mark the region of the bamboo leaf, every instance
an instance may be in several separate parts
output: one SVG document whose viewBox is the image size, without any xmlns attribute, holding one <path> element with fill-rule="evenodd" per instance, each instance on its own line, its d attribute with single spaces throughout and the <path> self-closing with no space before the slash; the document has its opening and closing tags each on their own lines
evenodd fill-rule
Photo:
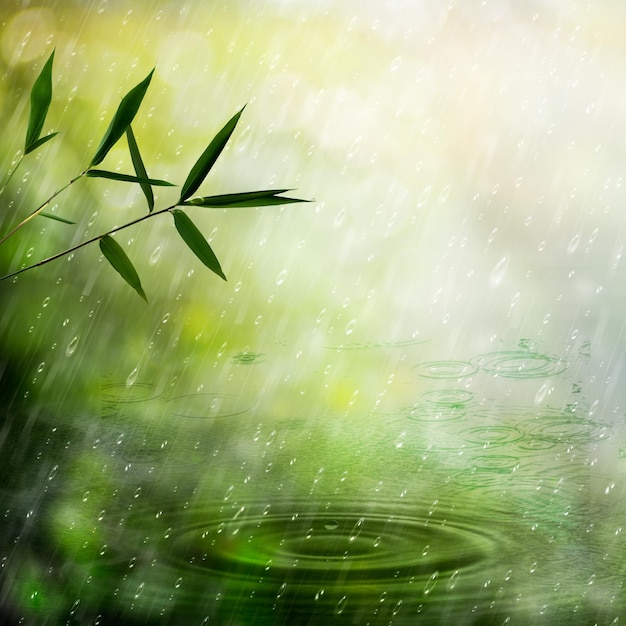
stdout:
<svg viewBox="0 0 626 626">
<path fill-rule="evenodd" d="M 126 131 L 127 140 L 133 165 L 138 178 L 148 179 L 148 175 L 141 157 L 137 143 L 131 125 L 129 125 Z M 148 210 L 150 214 L 154 208 L 154 197 L 151 185 L 149 182 L 141 181 L 139 183 L 148 203 Z"/>
<path fill-rule="evenodd" d="M 51 101 L 52 95 L 52 78 L 51 74 L 54 56 L 54 49 L 43 67 L 31 90 L 30 99 L 31 106 L 29 120 L 26 135 L 24 153 L 27 154 L 35 148 L 34 144 L 39 139 Z"/>
<path fill-rule="evenodd" d="M 234 129 L 245 107 L 245 106 L 236 113 L 216 135 L 194 165 L 191 170 L 182 188 L 180 197 L 178 204 L 182 203 L 190 197 L 199 187 L 204 180 L 224 148 Z"/>
<path fill-rule="evenodd" d="M 309 202 L 309 200 L 300 199 L 277 195 L 290 190 L 286 189 L 279 189 L 277 190 L 270 190 L 236 193 L 194 198 L 190 200 L 183 202 L 182 205 L 207 207 L 212 208 L 245 207 L 252 207 L 276 205 L 303 202 Z"/>
<path fill-rule="evenodd" d="M 38 139 L 32 143 L 30 145 L 25 151 L 24 154 L 27 154 L 33 151 L 42 145 L 46 143 L 60 133 L 56 132 L 47 135 Z"/>
<path fill-rule="evenodd" d="M 188 216 L 182 210 L 174 209 L 171 211 L 174 218 L 176 228 L 181 237 L 193 253 L 212 271 L 225 280 L 227 280 L 222 270 L 218 260 L 207 241 Z"/>
<path fill-rule="evenodd" d="M 99 239 L 99 246 L 104 256 L 112 266 L 122 277 L 138 294 L 147 304 L 147 299 L 142 287 L 139 277 L 132 263 L 119 244 L 110 235 L 105 235 Z"/>
<path fill-rule="evenodd" d="M 67 224 L 73 225 L 75 222 L 69 220 L 56 215 L 51 213 L 41 211 L 38 215 L 50 219 L 61 222 Z"/>
<path fill-rule="evenodd" d="M 92 167 L 99 164 L 103 160 L 110 150 L 125 132 L 134 118 L 144 97 L 152 77 L 154 68 L 145 79 L 128 92 L 121 102 L 98 148 L 96 153 L 89 166 Z"/>
<path fill-rule="evenodd" d="M 176 185 L 163 180 L 146 178 L 109 171 L 96 169 L 91 169 L 86 172 L 86 177 L 102 178 L 125 182 L 129 182 L 143 184 L 158 186 L 174 186 Z"/>
</svg>

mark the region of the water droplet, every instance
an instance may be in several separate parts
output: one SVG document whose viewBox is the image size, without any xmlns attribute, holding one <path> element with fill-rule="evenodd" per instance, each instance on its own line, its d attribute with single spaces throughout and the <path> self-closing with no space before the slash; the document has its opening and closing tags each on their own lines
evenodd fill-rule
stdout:
<svg viewBox="0 0 626 626">
<path fill-rule="evenodd" d="M 343 612 L 347 603 L 347 596 L 343 595 L 340 599 L 337 604 L 335 608 L 335 612 L 338 616 L 339 615 Z"/>
<path fill-rule="evenodd" d="M 427 185 L 422 191 L 419 196 L 417 202 L 417 207 L 420 208 L 426 203 L 430 195 L 431 190 L 432 186 L 431 185 Z"/>
<path fill-rule="evenodd" d="M 65 353 L 67 357 L 73 355 L 75 351 L 79 341 L 79 336 L 75 336 L 69 343 L 66 348 Z"/>
<path fill-rule="evenodd" d="M 126 386 L 132 386 L 136 381 L 138 374 L 138 369 L 136 366 L 130 373 L 126 380 Z"/>
<path fill-rule="evenodd" d="M 333 223 L 333 227 L 336 228 L 340 227 L 343 223 L 345 219 L 346 215 L 346 211 L 343 207 L 337 214 L 334 219 Z"/>
<path fill-rule="evenodd" d="M 489 278 L 489 286 L 493 288 L 497 287 L 501 282 L 505 275 L 507 270 L 509 261 L 509 257 L 505 256 L 498 262 L 491 272 Z"/>
<path fill-rule="evenodd" d="M 287 271 L 288 270 L 284 269 L 277 275 L 276 280 L 276 285 L 279 286 L 283 284 L 287 275 Z"/>
<path fill-rule="evenodd" d="M 276 598 L 280 598 L 282 596 L 286 589 L 287 585 L 286 583 L 282 583 L 276 595 Z"/>
<path fill-rule="evenodd" d="M 453 572 L 448 581 L 446 586 L 449 591 L 452 591 L 456 585 L 457 583 L 460 572 L 458 569 Z"/>
<path fill-rule="evenodd" d="M 365 520 L 362 516 L 355 524 L 350 534 L 349 541 L 352 542 L 357 538 L 362 530 L 364 523 Z"/>
<path fill-rule="evenodd" d="M 58 470 L 58 464 L 55 464 L 52 468 L 48 476 L 48 480 L 52 480 L 55 476 Z"/>
<path fill-rule="evenodd" d="M 145 583 L 143 582 L 141 583 L 140 583 L 134 595 L 135 599 L 139 598 L 144 589 Z"/>
<path fill-rule="evenodd" d="M 534 400 L 535 404 L 541 404 L 544 400 L 548 392 L 549 387 L 550 386 L 544 383 L 539 389 L 536 394 Z"/>
<path fill-rule="evenodd" d="M 424 594 L 427 595 L 432 591 L 435 586 L 438 579 L 439 573 L 438 571 L 435 571 L 430 577 L 425 586 L 424 590 Z"/>
<path fill-rule="evenodd" d="M 349 335 L 353 332 L 356 325 L 356 319 L 351 319 L 346 326 L 345 331 L 345 335 Z"/>
<path fill-rule="evenodd" d="M 338 522 L 334 520 L 328 520 L 324 525 L 325 529 L 332 531 L 336 530 L 338 527 Z"/>
<path fill-rule="evenodd" d="M 155 265 L 159 260 L 161 255 L 162 249 L 162 248 L 159 244 L 151 254 L 149 258 L 149 264 L 151 265 Z"/>
<path fill-rule="evenodd" d="M 571 240 L 568 245 L 567 250 L 567 254 L 572 254 L 577 248 L 580 241 L 580 233 L 577 233 Z"/>
</svg>

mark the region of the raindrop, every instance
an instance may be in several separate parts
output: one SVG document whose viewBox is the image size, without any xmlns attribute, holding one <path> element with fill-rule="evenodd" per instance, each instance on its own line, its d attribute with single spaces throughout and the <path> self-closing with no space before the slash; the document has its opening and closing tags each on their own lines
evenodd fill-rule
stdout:
<svg viewBox="0 0 626 626">
<path fill-rule="evenodd" d="M 276 280 L 276 285 L 279 286 L 283 284 L 287 275 L 287 271 L 288 270 L 284 269 L 277 275 Z"/>
<path fill-rule="evenodd" d="M 431 185 L 428 185 L 423 189 L 418 198 L 417 203 L 417 207 L 420 208 L 426 203 L 430 195 L 431 189 Z"/>
<path fill-rule="evenodd" d="M 534 400 L 535 404 L 540 404 L 544 401 L 546 396 L 549 392 L 550 387 L 546 384 L 543 384 L 539 389 L 536 394 Z"/>
<path fill-rule="evenodd" d="M 336 228 L 340 227 L 343 223 L 345 219 L 346 215 L 346 211 L 344 207 L 337 214 L 333 222 L 333 226 Z"/>
<path fill-rule="evenodd" d="M 141 583 L 140 583 L 134 595 L 135 599 L 139 598 L 144 589 L 145 583 L 143 582 Z"/>
<path fill-rule="evenodd" d="M 345 335 L 349 335 L 353 332 L 356 325 L 356 319 L 351 319 L 346 326 L 345 331 Z"/>
<path fill-rule="evenodd" d="M 430 577 L 425 586 L 424 590 L 424 594 L 427 595 L 432 591 L 436 584 L 439 575 L 439 571 L 435 571 Z"/>
<path fill-rule="evenodd" d="M 493 288 L 497 287 L 501 282 L 505 275 L 508 267 L 509 259 L 507 256 L 504 256 L 496 265 L 491 272 L 489 278 L 489 286 Z"/>
<path fill-rule="evenodd" d="M 52 468 L 49 474 L 48 479 L 48 480 L 52 480 L 55 476 L 58 470 L 58 464 L 55 464 Z"/>
<path fill-rule="evenodd" d="M 75 336 L 69 343 L 66 348 L 65 353 L 67 357 L 73 355 L 75 351 L 78 344 L 79 338 L 79 336 Z"/>
<path fill-rule="evenodd" d="M 343 595 L 340 599 L 337 604 L 335 608 L 335 612 L 338 616 L 339 615 L 343 612 L 347 603 L 347 596 Z"/>
<path fill-rule="evenodd" d="M 328 520 L 324 525 L 325 529 L 333 531 L 337 529 L 338 527 L 338 522 L 334 520 Z"/>
<path fill-rule="evenodd" d="M 286 589 L 287 585 L 286 583 L 282 583 L 276 595 L 276 598 L 280 598 L 282 596 Z"/>
<path fill-rule="evenodd" d="M 568 243 L 567 252 L 568 254 L 572 254 L 577 249 L 580 239 L 580 233 L 577 233 L 571 240 L 569 244 Z"/>
<path fill-rule="evenodd" d="M 126 386 L 132 386 L 136 381 L 138 373 L 138 369 L 137 367 L 133 369 L 129 375 L 126 380 Z"/>
<path fill-rule="evenodd" d="M 460 572 L 458 569 L 453 572 L 448 581 L 446 586 L 449 591 L 452 591 L 456 585 L 457 583 Z"/>
<path fill-rule="evenodd" d="M 355 524 L 350 534 L 349 541 L 352 542 L 356 540 L 362 530 L 364 523 L 365 520 L 362 516 Z"/>
<path fill-rule="evenodd" d="M 161 255 L 162 249 L 162 248 L 159 244 L 151 254 L 149 258 L 149 263 L 150 265 L 154 265 L 158 262 Z"/>
</svg>

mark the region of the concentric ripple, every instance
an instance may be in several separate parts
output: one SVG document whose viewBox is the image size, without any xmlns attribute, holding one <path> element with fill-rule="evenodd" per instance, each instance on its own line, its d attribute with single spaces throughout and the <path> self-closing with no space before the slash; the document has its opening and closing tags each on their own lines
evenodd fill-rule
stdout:
<svg viewBox="0 0 626 626">
<path fill-rule="evenodd" d="M 296 579 L 302 584 L 318 585 L 328 581 L 333 572 L 346 584 L 361 581 L 365 577 L 369 581 L 411 576 L 429 578 L 435 570 L 442 576 L 462 568 L 471 568 L 490 558 L 496 551 L 496 539 L 467 521 L 452 519 L 445 522 L 431 519 L 425 511 L 423 516 L 390 515 L 381 511 L 358 511 L 343 509 L 316 512 L 276 511 L 250 513 L 242 506 L 231 518 L 212 520 L 181 533 L 172 552 L 187 563 L 225 575 L 244 576 L 253 580 L 272 578 L 282 581 Z"/>
<path fill-rule="evenodd" d="M 230 417 L 245 413 L 249 408 L 239 396 L 213 393 L 199 393 L 195 394 L 183 395 L 174 397 L 168 400 L 168 408 L 173 416 L 191 418 L 206 419 Z"/>
<path fill-rule="evenodd" d="M 412 404 L 401 407 L 401 411 L 410 419 L 420 421 L 447 421 L 459 419 L 466 416 L 471 407 L 475 404 L 474 398 L 472 393 L 466 390 L 458 389 L 444 389 L 426 392 L 422 394 L 420 400 Z"/>
<path fill-rule="evenodd" d="M 101 386 L 101 397 L 102 417 L 111 417 L 116 416 L 119 412 L 131 407 L 135 407 L 140 404 L 150 402 L 157 399 L 162 395 L 154 385 L 143 383 L 135 383 L 131 385 L 123 383 L 106 383 Z"/>
<path fill-rule="evenodd" d="M 545 354 L 523 350 L 515 351 L 502 351 L 487 353 L 477 357 L 472 361 L 476 367 L 490 374 L 506 378 L 527 379 L 550 377 L 560 374 L 566 370 L 569 365 L 564 360 Z"/>
<path fill-rule="evenodd" d="M 477 372 L 478 368 L 470 362 L 451 360 L 436 361 L 426 362 L 418 364 L 413 367 L 421 377 L 434 379 L 457 380 L 471 376 Z"/>
</svg>

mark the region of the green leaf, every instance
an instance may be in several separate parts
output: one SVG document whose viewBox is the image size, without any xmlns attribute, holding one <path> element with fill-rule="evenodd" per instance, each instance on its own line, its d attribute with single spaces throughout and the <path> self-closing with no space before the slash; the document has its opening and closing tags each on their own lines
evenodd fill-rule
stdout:
<svg viewBox="0 0 626 626">
<path fill-rule="evenodd" d="M 37 214 L 39 215 L 46 218 L 61 222 L 67 224 L 73 225 L 75 222 L 69 220 L 61 217 L 54 214 L 41 211 Z"/>
<path fill-rule="evenodd" d="M 100 238 L 99 243 L 100 248 L 103 254 L 112 266 L 122 277 L 138 294 L 147 304 L 147 299 L 142 287 L 139 277 L 132 263 L 119 244 L 110 235 L 106 235 Z"/>
<path fill-rule="evenodd" d="M 110 150 L 120 138 L 124 134 L 134 118 L 144 97 L 152 77 L 154 68 L 145 79 L 128 92 L 121 102 L 98 148 L 96 153 L 89 166 L 92 167 L 99 164 L 103 160 Z"/>
<path fill-rule="evenodd" d="M 33 151 L 42 145 L 46 143 L 60 133 L 54 132 L 40 138 L 35 141 L 25 150 L 25 155 Z"/>
<path fill-rule="evenodd" d="M 172 211 L 176 228 L 181 237 L 194 254 L 211 270 L 226 281 L 226 279 L 218 260 L 207 241 L 190 219 L 182 210 L 174 209 Z"/>
<path fill-rule="evenodd" d="M 28 126 L 26 134 L 24 154 L 27 154 L 37 147 L 35 144 L 40 136 L 50 104 L 52 96 L 52 78 L 51 74 L 54 56 L 54 49 L 43 67 L 31 90 L 30 99 L 31 106 Z"/>
<path fill-rule="evenodd" d="M 133 165 L 138 178 L 148 179 L 148 175 L 141 157 L 139 150 L 131 125 L 129 125 L 126 131 L 127 140 Z M 141 188 L 147 200 L 149 213 L 153 212 L 154 206 L 154 197 L 150 183 L 145 181 L 140 181 Z"/>
<path fill-rule="evenodd" d="M 182 188 L 180 198 L 177 204 L 180 204 L 189 198 L 199 187 L 204 180 L 224 148 L 234 129 L 245 107 L 245 106 L 236 113 L 216 135 L 202 154 L 192 168 Z"/>
<path fill-rule="evenodd" d="M 174 186 L 176 185 L 163 180 L 146 178 L 109 171 L 96 169 L 91 169 L 86 172 L 86 177 L 102 178 L 125 182 L 129 182 L 159 186 Z"/>
<path fill-rule="evenodd" d="M 282 196 L 277 195 L 290 190 L 288 189 L 280 189 L 276 190 L 270 190 L 225 194 L 196 198 L 183 202 L 182 205 L 218 208 L 239 207 L 253 207 L 274 205 L 303 202 L 309 202 L 309 200 L 300 199 Z"/>
</svg>

